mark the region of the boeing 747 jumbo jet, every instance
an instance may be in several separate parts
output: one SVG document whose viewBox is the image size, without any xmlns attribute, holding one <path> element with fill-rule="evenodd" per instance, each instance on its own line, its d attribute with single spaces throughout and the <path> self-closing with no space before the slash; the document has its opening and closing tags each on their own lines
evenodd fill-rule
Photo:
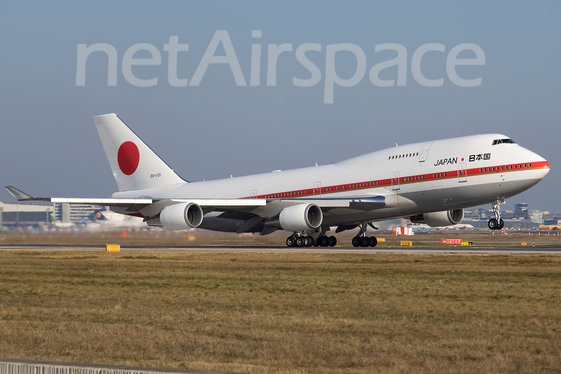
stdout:
<svg viewBox="0 0 561 374">
<path fill-rule="evenodd" d="M 325 235 L 336 226 L 335 233 L 358 228 L 358 234 L 351 240 L 354 246 L 376 246 L 377 239 L 366 235 L 367 227 L 378 221 L 401 217 L 436 227 L 461 223 L 464 208 L 490 203 L 495 216 L 487 223 L 491 230 L 502 229 L 504 225 L 499 209 L 506 199 L 528 189 L 540 181 L 549 171 L 550 165 L 544 158 L 520 146 L 506 136 L 498 134 L 478 135 L 404 145 L 371 153 L 334 164 L 212 181 L 188 182 L 181 178 L 114 114 L 93 117 L 119 190 L 108 199 L 78 198 L 35 198 L 11 186 L 5 188 L 19 201 L 36 200 L 110 206 L 117 213 L 141 217 L 149 225 L 171 230 L 198 228 L 225 232 L 269 234 L 279 229 L 293 233 L 286 239 L 287 246 L 336 246 L 336 237 Z"/>
</svg>

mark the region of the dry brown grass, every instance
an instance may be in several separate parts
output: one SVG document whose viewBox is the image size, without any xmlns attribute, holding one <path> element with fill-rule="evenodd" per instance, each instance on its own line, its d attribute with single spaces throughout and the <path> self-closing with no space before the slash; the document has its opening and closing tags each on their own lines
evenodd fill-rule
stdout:
<svg viewBox="0 0 561 374">
<path fill-rule="evenodd" d="M 1 357 L 174 368 L 264 373 L 561 373 L 561 255 L 466 255 L 298 253 L 143 251 L 124 250 L 120 253 L 106 253 L 99 251 L 5 251 L 0 251 L 0 353 Z"/>
</svg>

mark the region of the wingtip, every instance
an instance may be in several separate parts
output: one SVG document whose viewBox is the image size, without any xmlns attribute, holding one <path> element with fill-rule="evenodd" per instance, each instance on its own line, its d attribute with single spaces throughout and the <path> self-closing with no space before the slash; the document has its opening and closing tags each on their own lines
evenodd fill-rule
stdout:
<svg viewBox="0 0 561 374">
<path fill-rule="evenodd" d="M 35 197 L 32 196 L 12 186 L 5 186 L 4 188 L 18 201 L 22 201 L 35 200 Z"/>
</svg>

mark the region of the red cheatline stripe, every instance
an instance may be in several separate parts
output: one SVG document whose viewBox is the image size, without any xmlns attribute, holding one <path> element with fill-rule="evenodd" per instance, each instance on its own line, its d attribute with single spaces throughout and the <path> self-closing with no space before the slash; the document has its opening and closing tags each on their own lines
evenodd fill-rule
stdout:
<svg viewBox="0 0 561 374">
<path fill-rule="evenodd" d="M 288 191 L 269 194 L 246 197 L 244 198 L 278 199 L 306 197 L 322 194 L 329 194 L 333 193 L 391 186 L 392 184 L 392 178 L 386 179 L 345 184 L 315 188 Z M 509 172 L 525 170 L 532 170 L 550 168 L 548 161 L 541 161 L 539 162 L 532 162 L 512 164 L 499 165 L 477 168 L 466 169 L 465 171 L 468 177 L 504 172 Z M 444 171 L 436 173 L 424 174 L 402 177 L 394 179 L 394 183 L 405 184 L 417 183 L 426 181 L 456 178 L 460 177 L 461 170 L 454 170 L 452 171 Z"/>
</svg>

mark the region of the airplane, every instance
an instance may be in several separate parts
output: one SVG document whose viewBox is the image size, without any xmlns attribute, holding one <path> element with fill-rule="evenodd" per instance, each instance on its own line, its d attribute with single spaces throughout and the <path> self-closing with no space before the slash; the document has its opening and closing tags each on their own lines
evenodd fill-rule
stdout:
<svg viewBox="0 0 561 374">
<path fill-rule="evenodd" d="M 128 229 L 146 227 L 146 225 L 141 218 L 134 216 L 120 214 L 110 210 L 101 209 L 94 212 L 86 217 L 82 217 L 81 224 L 83 230 L 92 232 L 119 229 Z"/>
<path fill-rule="evenodd" d="M 116 228 L 129 228 L 144 227 L 146 226 L 142 219 L 138 217 L 127 215 L 120 214 L 110 210 L 98 210 L 93 213 L 95 221 L 99 228 L 107 229 Z"/>
<path fill-rule="evenodd" d="M 488 221 L 489 230 L 501 230 L 505 224 L 500 217 L 500 207 L 506 199 L 527 190 L 543 179 L 550 169 L 548 161 L 502 134 L 476 135 L 398 146 L 356 157 L 333 164 L 210 181 L 189 182 L 181 178 L 155 153 L 115 114 L 94 116 L 94 121 L 119 191 L 110 198 L 36 198 L 11 186 L 4 187 L 19 201 L 34 200 L 110 206 L 115 212 L 142 218 L 147 225 L 172 230 L 199 228 L 224 232 L 269 234 L 280 229 L 291 232 L 286 241 L 288 247 L 336 246 L 337 238 L 326 234 L 335 226 L 335 233 L 358 228 L 358 234 L 351 240 L 354 247 L 376 247 L 377 237 L 365 235 L 368 228 L 378 221 L 407 217 L 412 223 L 425 223 L 433 228 L 459 224 L 463 218 L 463 209 L 490 203 L 495 216 Z"/>
</svg>

